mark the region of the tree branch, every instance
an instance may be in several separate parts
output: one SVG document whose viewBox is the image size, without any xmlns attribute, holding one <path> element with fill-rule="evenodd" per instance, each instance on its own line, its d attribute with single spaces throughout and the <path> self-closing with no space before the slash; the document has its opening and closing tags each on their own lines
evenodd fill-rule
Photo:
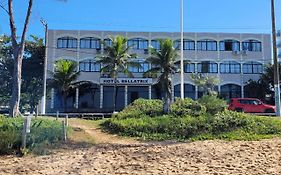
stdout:
<svg viewBox="0 0 281 175">
<path fill-rule="evenodd" d="M 8 10 L 10 24 L 11 32 L 11 36 L 13 49 L 16 49 L 17 45 L 16 36 L 16 28 L 14 18 L 13 8 L 12 4 L 12 0 L 8 0 L 8 6 L 9 12 Z"/>
<path fill-rule="evenodd" d="M 21 48 L 24 44 L 25 37 L 26 35 L 29 22 L 31 14 L 33 2 L 33 0 L 29 0 L 29 4 L 27 12 L 25 21 L 24 25 L 24 29 L 22 34 L 21 41 L 20 45 L 22 46 L 20 46 Z"/>
<path fill-rule="evenodd" d="M 3 4 L 0 4 L 0 6 L 8 15 L 9 13 L 9 11 L 5 8 Z"/>
</svg>

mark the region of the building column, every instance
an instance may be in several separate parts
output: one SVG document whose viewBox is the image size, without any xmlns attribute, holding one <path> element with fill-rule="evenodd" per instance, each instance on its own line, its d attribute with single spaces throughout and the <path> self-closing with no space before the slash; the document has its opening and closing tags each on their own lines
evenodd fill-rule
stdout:
<svg viewBox="0 0 281 175">
<path fill-rule="evenodd" d="M 241 88 L 241 97 L 244 98 L 244 87 L 242 83 Z"/>
<path fill-rule="evenodd" d="M 153 86 L 149 85 L 149 99 L 152 99 L 152 87 Z"/>
<path fill-rule="evenodd" d="M 125 86 L 125 91 L 124 95 L 125 101 L 125 108 L 128 104 L 128 86 Z"/>
<path fill-rule="evenodd" d="M 241 62 L 241 83 L 240 81 L 241 87 L 241 97 L 244 98 L 244 76 L 243 69 L 243 65 Z"/>
<path fill-rule="evenodd" d="M 195 86 L 195 100 L 199 99 L 198 98 L 198 86 Z"/>
<path fill-rule="evenodd" d="M 79 107 L 79 88 L 76 88 L 75 99 L 75 108 L 78 109 Z"/>
<path fill-rule="evenodd" d="M 55 93 L 54 95 L 55 91 L 54 93 L 54 88 L 52 88 L 51 91 L 51 109 L 54 109 L 54 99 Z"/>
<path fill-rule="evenodd" d="M 102 110 L 103 106 L 103 85 L 100 85 L 100 107 Z"/>
<path fill-rule="evenodd" d="M 218 96 L 220 94 L 221 90 L 221 85 L 219 83 L 218 88 Z"/>
</svg>

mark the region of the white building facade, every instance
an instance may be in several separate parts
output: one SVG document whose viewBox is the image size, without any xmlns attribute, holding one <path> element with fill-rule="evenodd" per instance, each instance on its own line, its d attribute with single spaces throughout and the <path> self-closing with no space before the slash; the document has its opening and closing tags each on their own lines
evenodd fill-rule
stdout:
<svg viewBox="0 0 281 175">
<path fill-rule="evenodd" d="M 104 43 L 110 44 L 109 37 L 120 35 L 128 38 L 128 44 L 134 47 L 129 51 L 138 55 L 137 60 L 141 63 L 141 68 L 129 68 L 134 75 L 134 78 L 129 78 L 124 75 L 120 75 L 118 80 L 117 107 L 120 110 L 133 101 L 138 98 L 146 98 L 148 99 L 161 98 L 161 90 L 155 86 L 156 79 L 144 78 L 143 73 L 150 69 L 151 65 L 144 60 L 149 56 L 149 46 L 159 50 L 159 43 L 158 39 L 163 39 L 168 38 L 174 40 L 174 48 L 179 48 L 180 40 L 180 33 L 166 32 L 125 32 L 91 31 L 69 30 L 48 30 L 48 45 L 47 50 L 48 70 L 52 71 L 56 60 L 63 59 L 74 60 L 79 66 L 80 75 L 78 80 L 90 82 L 89 86 L 79 87 L 73 91 L 67 101 L 67 108 L 71 111 L 88 112 L 107 111 L 111 111 L 113 106 L 113 80 L 106 75 L 100 72 L 102 65 L 95 63 L 96 55 L 104 54 Z M 184 33 L 184 59 L 190 61 L 184 65 L 184 79 L 185 97 L 196 99 L 203 95 L 200 89 L 191 81 L 190 76 L 193 73 L 200 73 L 218 77 L 220 79 L 220 83 L 216 88 L 221 97 L 227 99 L 235 97 L 246 97 L 247 93 L 244 89 L 245 83 L 251 79 L 258 80 L 263 71 L 264 65 L 272 62 L 271 38 L 270 34 L 211 33 Z M 59 110 L 61 105 L 60 94 L 53 88 L 47 102 L 47 112 Z M 173 75 L 173 93 L 174 97 L 180 97 L 180 73 Z"/>
</svg>

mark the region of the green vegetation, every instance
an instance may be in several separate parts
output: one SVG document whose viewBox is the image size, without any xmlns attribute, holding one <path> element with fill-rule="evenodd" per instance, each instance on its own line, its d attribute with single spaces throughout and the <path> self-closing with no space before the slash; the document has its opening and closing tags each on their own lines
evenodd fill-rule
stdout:
<svg viewBox="0 0 281 175">
<path fill-rule="evenodd" d="M 257 140 L 265 138 L 271 138 L 275 136 L 280 136 L 281 132 L 281 120 L 276 119 L 269 117 L 260 117 L 247 114 L 234 112 L 225 110 L 225 102 L 213 96 L 204 96 L 197 102 L 190 99 L 186 99 L 182 100 L 178 99 L 176 101 L 171 107 L 171 111 L 166 116 L 158 112 L 161 111 L 161 101 L 157 100 L 145 100 L 143 99 L 137 100 L 126 108 L 123 111 L 102 123 L 102 127 L 107 131 L 125 136 L 138 137 L 144 140 L 182 140 L 180 141 L 189 140 L 224 139 L 229 140 Z"/>
<path fill-rule="evenodd" d="M 66 110 L 67 98 L 71 90 L 77 87 L 78 85 L 76 82 L 80 73 L 81 72 L 77 72 L 77 63 L 74 61 L 70 60 L 60 59 L 55 62 L 54 67 L 55 67 L 54 72 L 50 72 L 52 79 L 51 77 L 50 83 L 49 81 L 51 87 L 55 88 L 59 91 L 62 96 L 63 108 L 64 112 L 66 112 Z"/>
<path fill-rule="evenodd" d="M 192 116 L 197 116 L 204 115 L 206 112 L 206 107 L 201 105 L 201 104 L 196 101 L 191 100 L 193 99 L 187 98 L 183 99 L 177 98 L 175 102 L 171 105 L 171 109 L 170 113 L 174 116 L 177 117 L 189 115 Z"/>
<path fill-rule="evenodd" d="M 170 39 L 167 39 L 163 40 L 159 40 L 160 44 L 160 50 L 157 50 L 153 48 L 150 50 L 151 54 L 152 55 L 145 60 L 150 63 L 154 66 L 152 68 L 144 73 L 144 76 L 147 76 L 158 77 L 157 82 L 158 86 L 160 87 L 163 92 L 164 102 L 163 107 L 163 111 L 165 114 L 169 112 L 171 103 L 172 101 L 172 75 L 176 73 L 178 70 L 176 58 L 177 58 L 177 50 L 172 46 L 174 45 L 172 40 Z"/>
<path fill-rule="evenodd" d="M 31 131 L 29 135 L 28 133 L 27 140 L 27 150 L 34 151 L 38 153 L 38 150 L 46 145 L 55 143 L 61 139 L 62 133 L 62 129 L 61 125 L 58 121 L 54 121 L 45 119 L 32 119 L 31 126 Z M 0 154 L 5 154 L 20 150 L 21 143 L 21 139 L 23 127 L 23 118 L 7 118 L 3 116 L 0 116 Z"/>
<path fill-rule="evenodd" d="M 219 112 L 223 112 L 226 109 L 227 105 L 226 101 L 225 101 L 222 99 L 217 98 L 215 95 L 206 95 L 202 97 L 197 101 L 200 103 L 200 104 L 206 107 L 206 112 L 212 115 L 213 115 Z"/>
<path fill-rule="evenodd" d="M 45 48 L 43 43 L 43 39 L 39 38 L 35 36 L 31 35 L 25 43 L 24 58 L 22 62 L 22 73 L 21 90 L 20 111 L 30 111 L 30 114 L 34 112 L 37 105 L 42 96 L 42 90 L 44 58 L 44 54 Z M 12 94 L 13 75 L 14 67 L 14 61 L 12 47 L 12 41 L 11 37 L 3 35 L 4 36 L 0 36 L 0 83 L 0 106 L 9 106 L 10 98 Z"/>
<path fill-rule="evenodd" d="M 143 115 L 147 115 L 151 117 L 161 115 L 163 111 L 163 102 L 160 100 L 153 100 L 139 99 L 137 100 L 136 100 L 125 108 L 125 109 L 113 117 L 115 117 L 119 119 L 134 118 L 139 118 Z"/>
<path fill-rule="evenodd" d="M 101 72 L 109 74 L 110 77 L 114 79 L 114 84 L 113 105 L 113 111 L 115 111 L 116 107 L 116 102 L 118 87 L 116 82 L 120 72 L 130 77 L 133 77 L 133 73 L 129 72 L 129 67 L 136 67 L 138 68 L 142 66 L 138 63 L 139 62 L 132 60 L 137 57 L 136 54 L 132 54 L 128 51 L 134 46 L 128 44 L 128 39 L 121 36 L 116 36 L 115 38 L 113 37 L 109 38 L 110 42 L 112 43 L 111 45 L 107 45 L 106 41 L 105 44 L 105 51 L 104 55 L 100 55 L 96 58 L 98 58 L 97 63 L 100 63 L 104 66 L 101 68 Z"/>
</svg>

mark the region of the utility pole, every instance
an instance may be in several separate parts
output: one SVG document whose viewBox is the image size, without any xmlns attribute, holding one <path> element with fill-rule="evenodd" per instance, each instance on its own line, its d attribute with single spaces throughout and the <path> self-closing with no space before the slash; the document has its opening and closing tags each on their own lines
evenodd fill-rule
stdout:
<svg viewBox="0 0 281 175">
<path fill-rule="evenodd" d="M 184 20 L 183 13 L 183 0 L 181 0 L 181 16 L 180 14 L 181 18 L 181 45 L 180 43 L 181 49 L 180 47 L 181 51 L 180 67 L 181 73 L 180 72 L 181 76 L 180 74 L 181 79 L 180 77 L 181 83 L 181 87 L 180 85 L 181 89 L 180 89 L 181 91 L 181 99 L 184 99 L 184 65 L 183 61 L 184 63 L 183 58 L 184 60 L 183 55 L 184 42 L 183 38 L 184 36 L 183 32 L 184 28 L 183 22 Z"/>
<path fill-rule="evenodd" d="M 280 91 L 279 74 L 279 68 L 278 63 L 277 50 L 276 33 L 275 16 L 275 5 L 274 0 L 271 0 L 271 9 L 272 27 L 272 32 L 273 50 L 274 68 L 274 82 L 275 98 L 276 112 L 276 116 L 281 116 L 280 107 Z"/>
<path fill-rule="evenodd" d="M 43 25 L 45 30 L 45 50 L 44 65 L 43 82 L 43 94 L 41 102 L 41 114 L 45 115 L 46 110 L 45 106 L 46 108 L 46 87 L 47 71 L 47 51 L 48 35 L 48 26 L 47 22 L 43 19 L 41 17 L 40 21 Z"/>
</svg>

